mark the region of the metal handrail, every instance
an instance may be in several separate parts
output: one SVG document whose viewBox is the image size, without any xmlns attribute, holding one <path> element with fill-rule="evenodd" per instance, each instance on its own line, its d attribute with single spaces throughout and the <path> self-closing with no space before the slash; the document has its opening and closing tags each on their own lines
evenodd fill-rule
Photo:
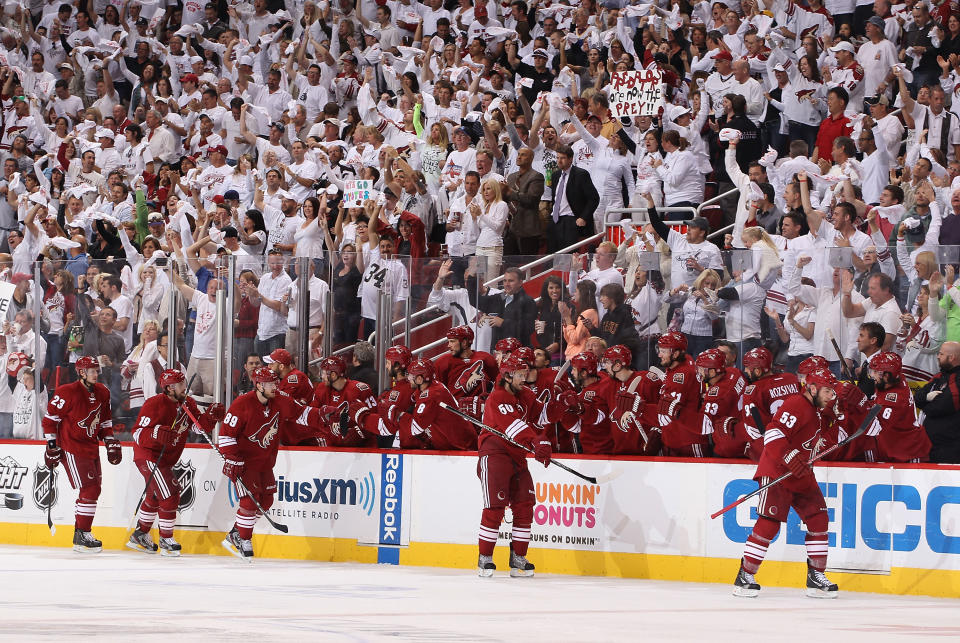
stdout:
<svg viewBox="0 0 960 643">
<path fill-rule="evenodd" d="M 728 196 L 734 193 L 739 193 L 740 189 L 739 187 L 734 187 L 734 188 L 712 198 L 699 205 L 697 209 L 697 216 L 700 216 L 700 214 L 705 207 L 710 206 Z M 707 235 L 706 239 L 711 240 L 732 231 L 736 224 L 730 224 L 714 231 Z"/>
<path fill-rule="evenodd" d="M 650 208 L 644 207 L 637 207 L 635 208 L 612 208 L 607 210 L 604 216 L 604 233 L 609 228 L 614 226 L 610 224 L 610 215 L 615 214 L 619 215 L 626 214 L 630 214 L 632 220 L 632 215 L 636 213 L 646 214 Z M 689 213 L 691 218 L 697 216 L 697 210 L 689 206 L 668 206 L 664 207 L 656 207 L 657 213 L 670 213 L 674 212 Z M 616 223 L 624 219 L 621 217 L 613 221 Z M 632 223 L 639 224 L 647 223 L 649 221 L 635 222 Z M 668 221 L 667 224 L 675 223 L 677 221 Z M 687 219 L 682 219 L 678 221 L 684 221 Z"/>
</svg>

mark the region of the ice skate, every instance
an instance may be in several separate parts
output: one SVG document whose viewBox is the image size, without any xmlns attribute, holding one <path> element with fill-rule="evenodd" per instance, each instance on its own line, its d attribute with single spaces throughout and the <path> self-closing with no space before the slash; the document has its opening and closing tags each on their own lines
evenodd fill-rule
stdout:
<svg viewBox="0 0 960 643">
<path fill-rule="evenodd" d="M 247 562 L 252 562 L 253 556 L 252 544 L 250 540 L 243 540 L 239 535 L 235 526 L 226 536 L 221 544 L 224 548 L 235 556 Z"/>
<path fill-rule="evenodd" d="M 148 532 L 144 532 L 137 528 L 131 535 L 126 544 L 128 548 L 146 553 L 155 553 L 158 548 Z"/>
<path fill-rule="evenodd" d="M 827 598 L 831 599 L 838 597 L 838 586 L 827 578 L 823 572 L 815 569 L 808 565 L 807 585 L 807 596 L 815 598 Z"/>
<path fill-rule="evenodd" d="M 534 575 L 535 566 L 531 563 L 523 556 L 517 555 L 511 548 L 509 566 L 510 564 L 510 577 L 533 577 Z"/>
<path fill-rule="evenodd" d="M 735 580 L 733 592 L 734 596 L 754 598 L 758 596 L 761 588 L 759 584 L 755 581 L 754 575 L 745 571 L 741 562 L 741 566 Z"/>
<path fill-rule="evenodd" d="M 100 553 L 102 550 L 102 542 L 94 538 L 90 532 L 83 531 L 76 529 L 74 534 L 73 545 L 74 551 L 81 553 Z"/>
<path fill-rule="evenodd" d="M 491 556 L 479 555 L 478 562 L 478 576 L 485 578 L 492 577 L 496 569 L 496 567 Z"/>
<path fill-rule="evenodd" d="M 161 536 L 159 546 L 161 556 L 170 557 L 177 557 L 181 555 L 181 545 L 171 537 L 169 538 Z"/>
</svg>

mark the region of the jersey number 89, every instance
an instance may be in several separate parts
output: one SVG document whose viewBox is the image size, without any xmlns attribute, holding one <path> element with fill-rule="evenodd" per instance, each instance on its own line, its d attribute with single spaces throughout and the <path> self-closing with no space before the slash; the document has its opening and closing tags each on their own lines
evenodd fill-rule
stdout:
<svg viewBox="0 0 960 643">
<path fill-rule="evenodd" d="M 238 417 L 228 413 L 224 418 L 223 424 L 228 425 L 232 427 L 236 427 L 238 421 Z"/>
</svg>

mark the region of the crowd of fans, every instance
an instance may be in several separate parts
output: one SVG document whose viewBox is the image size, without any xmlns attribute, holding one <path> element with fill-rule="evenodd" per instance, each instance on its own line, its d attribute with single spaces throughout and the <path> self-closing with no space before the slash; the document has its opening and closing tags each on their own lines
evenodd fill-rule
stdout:
<svg viewBox="0 0 960 643">
<path fill-rule="evenodd" d="M 75 377 L 71 366 L 81 355 L 98 357 L 119 423 L 133 419 L 167 365 L 183 368 L 199 396 L 215 393 L 217 290 L 233 289 L 235 394 L 250 389 L 250 373 L 279 349 L 296 347 L 306 332 L 310 359 L 368 338 L 377 325 L 379 292 L 392 297 L 394 320 L 431 306 L 474 329 L 472 348 L 485 353 L 507 338 L 536 350 L 542 369 L 619 344 L 629 349 L 631 370 L 662 366 L 656 339 L 671 330 L 683 335 L 690 360 L 718 345 L 731 353 L 730 367 L 747 371 L 742 356 L 761 346 L 771 351 L 773 369 L 791 373 L 813 355 L 873 396 L 869 362 L 879 352 L 901 355 L 903 378 L 915 386 L 943 377 L 960 417 L 953 343 L 960 340 L 960 99 L 960 13 L 953 2 L 734 0 L 727 2 L 596 3 L 379 0 L 212 2 L 165 0 L 35 1 L 3 4 L 0 32 L 0 159 L 0 280 L 12 284 L 0 345 L 9 379 L 0 388 L 0 437 L 36 437 L 48 390 Z M 653 68 L 662 73 L 664 105 L 658 116 L 614 119 L 609 98 L 611 74 Z M 573 264 L 531 285 L 521 263 L 566 248 Z M 361 341 L 350 353 L 350 377 L 378 386 L 373 347 Z M 644 225 L 604 220 L 614 208 L 634 208 Z M 227 284 L 224 257 L 233 257 L 236 280 Z M 368 199 L 346 201 L 356 185 L 366 186 Z M 168 364 L 171 338 L 178 345 L 175 363 Z M 298 292 L 304 270 L 309 292 Z"/>
</svg>

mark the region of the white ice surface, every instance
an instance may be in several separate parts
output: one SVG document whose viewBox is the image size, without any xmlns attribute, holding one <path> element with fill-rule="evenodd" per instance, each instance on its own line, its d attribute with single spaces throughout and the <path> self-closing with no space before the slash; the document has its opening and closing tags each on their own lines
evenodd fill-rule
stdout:
<svg viewBox="0 0 960 643">
<path fill-rule="evenodd" d="M 960 601 L 844 592 L 834 601 L 806 598 L 800 589 L 765 588 L 758 599 L 735 599 L 726 585 L 542 575 L 531 579 L 511 579 L 501 570 L 494 579 L 480 579 L 469 571 L 377 565 L 258 560 L 249 565 L 234 558 L 201 556 L 166 558 L 129 551 L 80 556 L 71 550 L 1 546 L 0 551 L 0 641 L 67 640 L 184 641 L 400 641 L 578 641 L 736 641 L 740 642 L 815 641 L 960 640 Z"/>
</svg>

